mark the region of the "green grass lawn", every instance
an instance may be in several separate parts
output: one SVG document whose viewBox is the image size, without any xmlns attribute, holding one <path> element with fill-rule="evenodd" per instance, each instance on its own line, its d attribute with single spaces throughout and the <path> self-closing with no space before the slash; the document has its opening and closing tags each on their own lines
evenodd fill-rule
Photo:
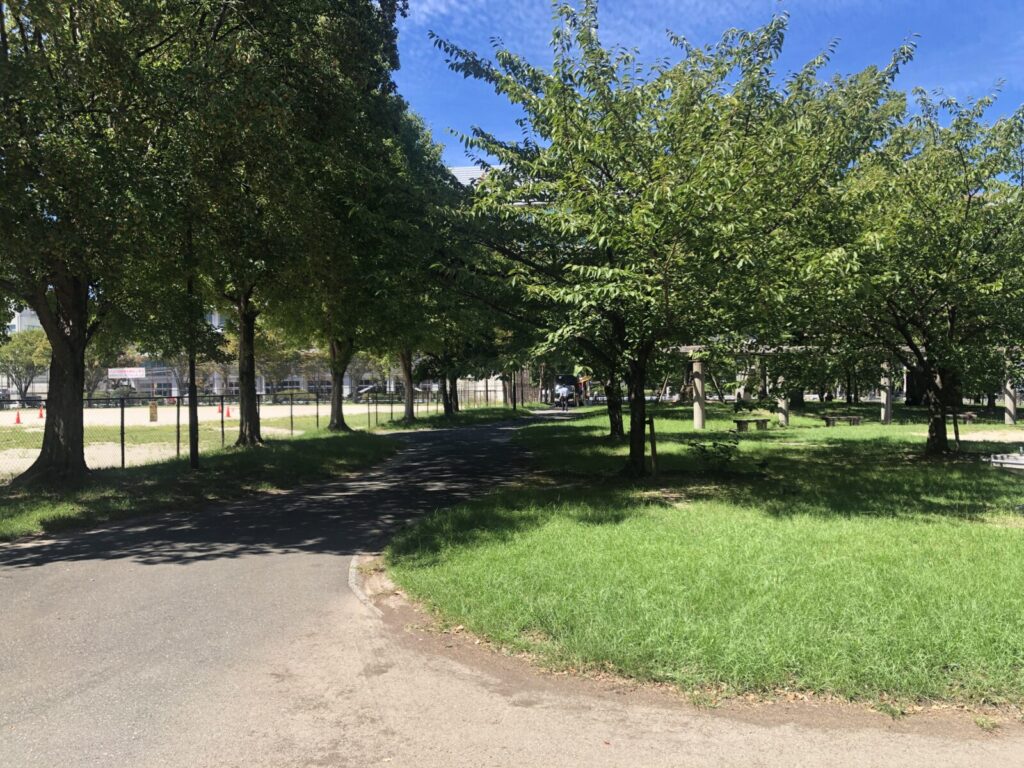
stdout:
<svg viewBox="0 0 1024 768">
<path fill-rule="evenodd" d="M 322 432 L 284 440 L 271 440 L 257 450 L 228 449 L 202 456 L 200 471 L 192 472 L 183 459 L 135 467 L 93 471 L 80 487 L 58 491 L 25 490 L 0 487 L 0 540 L 10 540 L 24 535 L 93 525 L 120 518 L 238 498 L 274 489 L 290 489 L 305 483 L 329 479 L 341 473 L 368 466 L 392 454 L 397 448 L 396 441 L 383 436 L 360 433 L 338 435 Z"/>
<path fill-rule="evenodd" d="M 824 428 L 814 412 L 852 412 L 857 408 L 829 404 L 812 408 L 791 427 L 730 438 L 732 409 L 714 406 L 708 432 L 693 432 L 690 409 L 656 409 L 661 475 L 633 485 L 617 477 L 626 447 L 601 439 L 606 429 L 603 415 L 566 423 L 528 425 L 520 435 L 544 474 L 530 483 L 433 516 L 398 536 L 387 555 L 395 580 L 445 618 L 557 667 L 599 669 L 721 694 L 798 689 L 868 700 L 939 700 L 1024 705 L 1024 477 L 987 466 L 978 457 L 1024 445 L 1024 429 L 1003 428 L 994 412 L 962 434 L 1005 435 L 1010 443 L 964 441 L 962 457 L 941 462 L 922 458 L 926 422 L 921 412 L 900 408 L 895 425 Z M 878 406 L 862 406 L 875 419 Z"/>
</svg>

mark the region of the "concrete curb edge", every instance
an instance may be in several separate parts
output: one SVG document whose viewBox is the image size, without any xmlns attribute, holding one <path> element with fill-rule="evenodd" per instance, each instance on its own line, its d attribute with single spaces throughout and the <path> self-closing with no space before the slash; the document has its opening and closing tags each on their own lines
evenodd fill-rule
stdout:
<svg viewBox="0 0 1024 768">
<path fill-rule="evenodd" d="M 348 575 L 348 585 L 351 592 L 356 596 L 359 601 L 378 617 L 383 617 L 383 612 L 375 606 L 362 588 L 360 575 L 358 569 L 361 557 L 366 553 L 358 553 L 351 556 Z"/>
</svg>

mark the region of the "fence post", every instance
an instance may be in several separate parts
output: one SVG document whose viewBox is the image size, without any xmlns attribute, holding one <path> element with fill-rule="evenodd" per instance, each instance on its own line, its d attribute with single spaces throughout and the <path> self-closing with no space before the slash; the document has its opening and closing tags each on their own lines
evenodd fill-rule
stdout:
<svg viewBox="0 0 1024 768">
<path fill-rule="evenodd" d="M 220 397 L 220 420 L 222 444 L 223 449 L 225 446 L 225 411 L 226 403 L 225 396 L 223 393 Z"/>
<path fill-rule="evenodd" d="M 179 394 L 176 400 L 176 457 L 180 459 L 181 437 L 181 402 L 180 387 L 179 389 Z"/>
<path fill-rule="evenodd" d="M 290 436 L 294 437 L 294 391 L 290 395 Z"/>
<path fill-rule="evenodd" d="M 120 441 L 121 463 L 121 469 L 125 468 L 126 464 L 125 435 L 125 398 L 120 398 Z"/>
</svg>

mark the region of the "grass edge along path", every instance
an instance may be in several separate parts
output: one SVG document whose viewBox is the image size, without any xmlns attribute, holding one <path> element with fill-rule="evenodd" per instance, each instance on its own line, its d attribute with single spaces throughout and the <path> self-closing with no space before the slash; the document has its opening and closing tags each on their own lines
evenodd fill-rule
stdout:
<svg viewBox="0 0 1024 768">
<path fill-rule="evenodd" d="M 513 650 L 530 652 L 543 664 L 562 669 L 595 669 L 722 695 L 801 691 L 875 703 L 889 713 L 924 702 L 1019 708 L 1024 702 L 1024 536 L 1022 479 L 969 458 L 943 462 L 921 460 L 920 425 L 911 414 L 880 438 L 876 429 L 807 427 L 750 436 L 725 468 L 707 465 L 707 452 L 693 451 L 683 415 L 666 418 L 659 448 L 669 472 L 658 480 L 634 486 L 608 476 L 623 448 L 601 441 L 602 418 L 526 427 L 522 439 L 541 467 L 559 478 L 503 491 L 470 504 L 437 513 L 398 535 L 386 553 L 395 582 L 441 617 Z"/>
<path fill-rule="evenodd" d="M 385 436 L 360 433 L 340 434 L 321 432 L 291 439 L 269 440 L 258 449 L 228 449 L 202 456 L 199 472 L 191 471 L 185 458 L 120 469 L 105 469 L 92 471 L 83 484 L 74 488 L 51 490 L 0 487 L 0 541 L 7 541 L 30 535 L 91 527 L 116 520 L 166 511 L 182 507 L 245 498 L 270 491 L 291 489 L 305 484 L 332 479 L 343 473 L 368 467 L 392 455 L 399 448 L 400 442 Z"/>
</svg>

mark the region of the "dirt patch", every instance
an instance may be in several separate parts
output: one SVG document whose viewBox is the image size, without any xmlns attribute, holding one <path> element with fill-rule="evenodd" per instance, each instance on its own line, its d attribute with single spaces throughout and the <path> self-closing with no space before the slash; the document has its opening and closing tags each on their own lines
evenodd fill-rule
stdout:
<svg viewBox="0 0 1024 768">
<path fill-rule="evenodd" d="M 965 431 L 962 427 L 959 439 L 963 442 L 986 442 L 1009 443 L 1024 443 L 1024 430 L 998 430 L 998 429 L 971 431 Z M 917 437 L 928 438 L 926 431 L 921 433 L 913 433 Z M 952 432 L 949 432 L 950 439 L 952 439 Z"/>
<path fill-rule="evenodd" d="M 261 433 L 269 436 L 273 435 L 292 436 L 292 435 L 297 437 L 304 434 L 304 430 L 295 430 L 294 433 L 288 428 L 265 426 L 261 426 Z"/>
</svg>

